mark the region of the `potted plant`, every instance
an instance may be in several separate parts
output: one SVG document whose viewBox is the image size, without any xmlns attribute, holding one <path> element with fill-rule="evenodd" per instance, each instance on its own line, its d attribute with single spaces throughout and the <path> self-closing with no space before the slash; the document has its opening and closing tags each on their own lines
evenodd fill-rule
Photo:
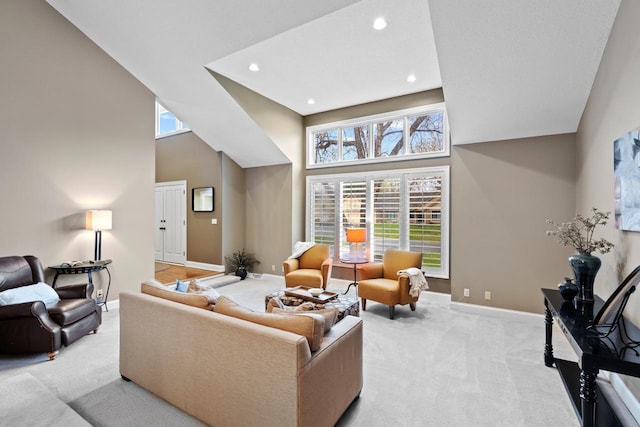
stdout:
<svg viewBox="0 0 640 427">
<path fill-rule="evenodd" d="M 254 266 L 259 265 L 260 261 L 256 259 L 253 253 L 249 253 L 244 248 L 234 252 L 229 256 L 225 256 L 225 273 L 228 274 L 233 272 L 243 280 L 246 278 L 248 271 L 252 270 Z"/>
<path fill-rule="evenodd" d="M 615 245 L 603 238 L 598 239 L 594 238 L 594 230 L 599 225 L 605 226 L 611 212 L 602 212 L 592 207 L 591 216 L 587 217 L 579 214 L 570 221 L 558 224 L 551 220 L 546 222 L 556 228 L 545 233 L 550 236 L 556 236 L 561 244 L 573 246 L 579 254 L 569 256 L 569 263 L 574 274 L 575 281 L 579 288 L 578 300 L 589 303 L 593 302 L 593 286 L 596 274 L 602 264 L 599 258 L 590 254 L 594 251 L 604 254 L 609 252 Z"/>
</svg>

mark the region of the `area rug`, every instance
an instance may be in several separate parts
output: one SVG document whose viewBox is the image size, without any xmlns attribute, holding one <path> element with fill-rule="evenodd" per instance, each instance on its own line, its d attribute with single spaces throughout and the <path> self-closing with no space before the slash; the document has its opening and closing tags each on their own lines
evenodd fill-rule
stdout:
<svg viewBox="0 0 640 427">
<path fill-rule="evenodd" d="M 54 426 L 65 427 L 92 426 L 77 413 L 59 398 L 43 384 L 29 373 L 22 373 L 0 383 L 0 413 L 2 417 L 1 424 L 8 426 Z"/>
</svg>

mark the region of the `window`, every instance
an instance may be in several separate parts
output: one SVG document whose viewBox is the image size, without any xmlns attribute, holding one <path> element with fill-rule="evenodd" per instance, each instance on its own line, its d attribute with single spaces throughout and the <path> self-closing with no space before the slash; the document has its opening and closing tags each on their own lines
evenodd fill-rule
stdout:
<svg viewBox="0 0 640 427">
<path fill-rule="evenodd" d="M 185 132 L 190 130 L 188 126 L 177 118 L 173 113 L 168 110 L 156 101 L 156 138 L 158 138 Z"/>
<path fill-rule="evenodd" d="M 335 262 L 348 254 L 349 249 L 345 229 L 353 227 L 366 227 L 367 231 L 366 251 L 370 260 L 381 262 L 385 249 L 409 250 L 423 253 L 423 268 L 429 277 L 449 278 L 448 248 L 449 238 L 448 210 L 449 200 L 449 166 L 426 168 L 315 176 L 307 176 L 307 240 L 330 245 Z"/>
<path fill-rule="evenodd" d="M 433 105 L 360 118 L 339 122 L 307 127 L 308 168 L 316 168 L 358 163 L 357 164 L 430 157 L 443 157 L 449 155 L 449 146 L 448 129 L 444 104 Z"/>
</svg>

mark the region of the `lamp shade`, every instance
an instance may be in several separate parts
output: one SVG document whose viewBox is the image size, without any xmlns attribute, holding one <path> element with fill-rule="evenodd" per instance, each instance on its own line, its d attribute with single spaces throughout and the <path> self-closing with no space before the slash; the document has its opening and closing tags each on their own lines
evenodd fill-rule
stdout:
<svg viewBox="0 0 640 427">
<path fill-rule="evenodd" d="M 91 230 L 108 230 L 112 229 L 112 210 L 87 210 L 86 213 L 86 229 Z"/>
<path fill-rule="evenodd" d="M 348 228 L 350 229 L 346 229 L 346 238 L 347 242 L 354 243 L 358 243 L 367 241 L 366 240 L 366 228 Z"/>
</svg>

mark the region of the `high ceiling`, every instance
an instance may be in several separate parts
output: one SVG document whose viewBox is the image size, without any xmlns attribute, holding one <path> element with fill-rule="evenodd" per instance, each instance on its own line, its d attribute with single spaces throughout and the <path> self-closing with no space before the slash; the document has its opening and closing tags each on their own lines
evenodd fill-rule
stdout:
<svg viewBox="0 0 640 427">
<path fill-rule="evenodd" d="M 493 0 L 481 2 L 470 0 L 268 0 L 190 0 L 182 2 L 163 0 L 46 0 L 155 94 L 162 104 L 188 124 L 196 134 L 215 149 L 224 152 L 244 168 L 286 163 L 290 161 L 208 71 L 213 71 L 304 115 L 441 87 L 444 92 L 454 145 L 576 131 L 619 5 L 619 0 Z M 374 30 L 373 21 L 380 16 L 387 20 L 386 29 Z M 259 65 L 259 71 L 248 70 L 251 63 Z M 415 76 L 415 82 L 406 81 L 409 75 Z"/>
</svg>

